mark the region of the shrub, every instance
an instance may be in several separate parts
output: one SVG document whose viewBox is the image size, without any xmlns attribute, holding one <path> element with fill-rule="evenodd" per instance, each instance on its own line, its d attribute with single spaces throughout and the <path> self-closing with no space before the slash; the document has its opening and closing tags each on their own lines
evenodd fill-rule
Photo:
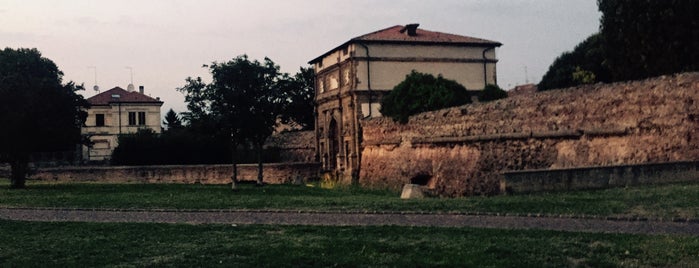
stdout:
<svg viewBox="0 0 699 268">
<path fill-rule="evenodd" d="M 381 112 L 384 116 L 388 116 L 401 123 L 407 123 L 409 116 L 420 113 L 450 107 L 462 105 L 470 102 L 470 97 L 467 89 L 455 81 L 443 78 L 442 76 L 436 77 L 430 74 L 419 73 L 413 70 L 402 82 L 395 86 L 393 90 L 383 98 L 381 105 Z"/>
</svg>

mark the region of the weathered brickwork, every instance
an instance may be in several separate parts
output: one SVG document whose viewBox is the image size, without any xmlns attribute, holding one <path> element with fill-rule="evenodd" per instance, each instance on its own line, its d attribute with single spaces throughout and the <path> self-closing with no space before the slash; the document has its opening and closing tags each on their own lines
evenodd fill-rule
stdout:
<svg viewBox="0 0 699 268">
<path fill-rule="evenodd" d="M 673 76 L 666 76 L 638 81 L 610 84 L 598 84 L 513 97 L 493 102 L 469 105 L 416 115 L 405 125 L 394 123 L 390 118 L 378 118 L 363 122 L 363 146 L 361 161 L 360 184 L 398 189 L 415 178 L 431 177 L 427 183 L 440 194 L 450 196 L 499 193 L 499 175 L 504 171 L 651 163 L 699 159 L 699 73 L 686 73 Z"/>
<path fill-rule="evenodd" d="M 180 165 L 178 166 L 128 166 L 106 167 L 76 167 L 42 168 L 37 170 L 29 179 L 34 180 L 58 182 L 90 182 L 113 183 L 176 183 L 227 184 L 231 182 L 232 165 Z M 320 168 L 319 164 L 309 163 L 277 163 L 263 165 L 264 183 L 278 184 L 302 182 L 311 179 L 315 179 L 319 176 L 318 172 Z M 255 181 L 257 177 L 257 164 L 244 164 L 238 166 L 238 180 L 243 181 Z"/>
<path fill-rule="evenodd" d="M 276 149 L 279 155 L 279 160 L 284 163 L 297 162 L 307 162 L 305 163 L 319 162 L 315 157 L 315 135 L 314 131 L 291 131 L 275 134 L 268 138 L 264 146 L 267 149 Z"/>
</svg>

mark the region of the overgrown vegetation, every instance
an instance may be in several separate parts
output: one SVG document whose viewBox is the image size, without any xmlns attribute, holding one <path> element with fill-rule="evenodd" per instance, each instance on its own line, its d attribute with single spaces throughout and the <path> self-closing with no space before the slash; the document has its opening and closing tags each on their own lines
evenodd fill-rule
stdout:
<svg viewBox="0 0 699 268">
<path fill-rule="evenodd" d="M 610 82 L 642 79 L 667 74 L 699 70 L 699 33 L 699 2 L 691 0 L 669 0 L 665 1 L 645 0 L 632 1 L 622 0 L 597 0 L 598 8 L 602 14 L 600 31 L 578 44 L 572 52 L 565 52 L 555 60 L 538 85 L 539 90 L 562 88 L 597 82 Z"/>
<path fill-rule="evenodd" d="M 363 189 L 354 187 L 327 189 L 317 186 L 269 185 L 262 190 L 251 185 L 243 184 L 238 191 L 232 193 L 226 185 L 136 184 L 46 184 L 33 184 L 26 190 L 18 192 L 0 187 L 0 205 L 12 207 L 71 207 L 94 208 L 160 208 L 183 209 L 272 209 L 314 211 L 396 211 L 423 212 L 484 212 L 549 214 L 615 216 L 658 218 L 699 218 L 699 184 L 685 184 L 620 188 L 602 190 L 487 197 L 435 198 L 416 200 L 401 200 L 397 192 Z"/>
<path fill-rule="evenodd" d="M 402 123 L 407 123 L 409 116 L 420 113 L 450 107 L 462 105 L 471 102 L 471 98 L 465 87 L 452 80 L 446 79 L 441 76 L 435 77 L 433 75 L 421 73 L 414 70 L 406 76 L 405 80 L 394 87 L 392 91 L 382 99 L 380 112 L 385 116 L 391 117 L 395 121 Z"/>
<path fill-rule="evenodd" d="M 659 236 L 612 234 L 572 233 L 549 231 L 478 229 L 472 228 L 382 227 L 261 226 L 97 223 L 59 223 L 17 222 L 0 220 L 0 262 L 7 267 L 42 266 L 72 267 L 76 266 L 91 267 L 101 266 L 136 267 L 154 266 L 181 267 L 331 267 L 384 266 L 407 267 L 566 267 L 661 266 L 694 267 L 699 265 L 699 238 L 688 236 Z"/>
</svg>

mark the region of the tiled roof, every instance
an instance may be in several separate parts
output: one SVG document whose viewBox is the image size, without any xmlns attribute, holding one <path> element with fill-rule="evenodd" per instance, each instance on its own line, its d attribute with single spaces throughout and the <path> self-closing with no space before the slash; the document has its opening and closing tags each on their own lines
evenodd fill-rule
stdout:
<svg viewBox="0 0 699 268">
<path fill-rule="evenodd" d="M 493 41 L 472 37 L 425 30 L 418 28 L 417 27 L 415 35 L 410 35 L 404 30 L 405 26 L 398 25 L 367 34 L 351 39 L 351 41 L 378 41 L 399 42 L 422 43 L 441 43 L 464 44 L 479 44 L 496 46 L 500 46 L 501 43 Z"/>
<path fill-rule="evenodd" d="M 163 102 L 159 100 L 146 95 L 140 93 L 136 91 L 128 91 L 123 89 L 119 87 L 116 87 L 96 95 L 87 99 L 88 102 L 92 105 L 109 105 L 109 103 L 121 102 L 134 103 L 158 103 L 162 104 Z M 114 98 L 113 95 L 119 95 L 118 99 Z"/>
<path fill-rule="evenodd" d="M 433 44 L 454 45 L 471 46 L 498 47 L 502 45 L 501 43 L 484 39 L 426 30 L 416 28 L 414 35 L 408 34 L 407 27 L 400 25 L 390 27 L 353 38 L 339 46 L 310 61 L 311 64 L 317 62 L 334 51 L 344 47 L 351 43 L 394 43 L 417 44 Z"/>
</svg>

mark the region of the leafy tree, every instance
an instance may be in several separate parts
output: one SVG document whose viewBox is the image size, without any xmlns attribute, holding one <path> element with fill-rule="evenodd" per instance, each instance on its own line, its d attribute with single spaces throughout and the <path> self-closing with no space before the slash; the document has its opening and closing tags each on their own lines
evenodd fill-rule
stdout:
<svg viewBox="0 0 699 268">
<path fill-rule="evenodd" d="M 83 88 L 71 82 L 62 85 L 63 74 L 54 62 L 47 58 L 43 57 L 37 49 L 16 49 L 6 48 L 0 51 L 0 127 L 0 161 L 7 162 L 11 165 L 11 188 L 24 188 L 30 154 L 35 152 L 64 150 L 75 149 L 75 145 L 81 142 L 80 128 L 83 124 L 87 115 L 80 109 L 89 105 L 76 91 Z"/>
<path fill-rule="evenodd" d="M 312 129 L 314 126 L 315 117 L 313 113 L 314 109 L 314 99 L 315 95 L 314 80 L 314 70 L 309 67 L 307 68 L 301 67 L 298 73 L 289 78 L 280 80 L 280 89 L 282 90 L 283 98 L 286 98 L 286 103 L 281 118 L 283 123 L 288 124 L 294 124 L 298 125 L 304 130 Z"/>
<path fill-rule="evenodd" d="M 601 23 L 601 33 L 603 45 L 606 49 L 605 54 L 606 64 L 612 72 L 614 81 L 634 80 L 666 74 L 689 71 L 699 70 L 699 14 L 699 0 L 597 0 L 598 7 L 602 14 Z"/>
<path fill-rule="evenodd" d="M 220 134 L 230 137 L 231 144 L 230 148 L 236 148 L 247 141 L 254 146 L 258 153 L 258 184 L 262 186 L 263 180 L 262 158 L 264 141 L 271 135 L 284 106 L 286 100 L 280 92 L 279 85 L 288 77 L 279 72 L 279 67 L 266 57 L 263 63 L 256 60 L 250 61 L 245 54 L 223 63 L 215 62 L 208 66 L 213 78 L 212 82 L 208 85 L 202 82 L 200 77 L 196 79 L 188 78 L 187 85 L 178 90 L 185 93 L 185 99 L 190 110 L 186 115 L 186 119 L 191 123 L 203 127 L 210 127 Z M 232 149 L 232 160 L 234 169 L 232 179 L 234 189 L 237 183 L 237 163 L 234 149 Z"/>
<path fill-rule="evenodd" d="M 455 81 L 443 78 L 442 76 L 436 77 L 430 74 L 419 73 L 413 70 L 402 82 L 395 86 L 393 90 L 382 99 L 381 108 L 381 114 L 388 116 L 401 123 L 407 123 L 409 116 L 419 113 L 471 103 L 470 96 L 466 88 L 459 84 Z"/>
<path fill-rule="evenodd" d="M 565 88 L 587 83 L 600 82 L 610 82 L 611 78 L 611 74 L 608 68 L 604 66 L 605 58 L 604 50 L 600 34 L 594 34 L 576 46 L 572 52 L 565 52 L 555 60 L 538 85 L 538 90 L 547 90 L 559 88 Z"/>
<path fill-rule="evenodd" d="M 507 98 L 508 97 L 508 93 L 504 90 L 499 87 L 499 86 L 491 84 L 488 84 L 484 89 L 483 91 L 479 93 L 479 101 L 484 102 L 486 102 L 500 99 Z"/>
<path fill-rule="evenodd" d="M 177 114 L 173 109 L 171 109 L 166 113 L 165 117 L 165 121 L 164 119 L 163 124 L 167 126 L 168 130 L 170 130 L 181 129 L 183 125 L 181 120 Z"/>
</svg>

